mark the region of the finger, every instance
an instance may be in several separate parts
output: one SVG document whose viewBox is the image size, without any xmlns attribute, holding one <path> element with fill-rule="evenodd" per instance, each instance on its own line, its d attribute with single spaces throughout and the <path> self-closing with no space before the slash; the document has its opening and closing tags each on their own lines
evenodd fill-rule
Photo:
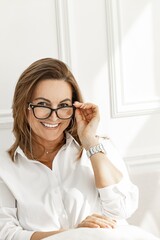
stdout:
<svg viewBox="0 0 160 240">
<path fill-rule="evenodd" d="M 91 215 L 99 218 L 101 218 L 108 221 L 109 220 L 113 222 L 116 222 L 116 220 L 111 218 L 107 216 L 102 215 L 94 213 L 95 214 Z"/>
<path fill-rule="evenodd" d="M 82 112 L 82 114 L 84 118 L 82 118 L 88 122 L 90 122 L 93 118 L 94 117 L 92 113 L 88 114 L 90 113 Z"/>
<path fill-rule="evenodd" d="M 84 221 L 78 225 L 78 228 L 81 227 L 96 228 L 100 228 L 101 227 L 97 224 L 89 221 Z"/>
<path fill-rule="evenodd" d="M 98 110 L 98 106 L 92 103 L 81 103 L 77 101 L 74 103 L 73 104 L 76 108 L 87 109 L 91 109 L 95 111 L 96 110 L 97 111 Z"/>
<path fill-rule="evenodd" d="M 83 120 L 84 120 L 84 116 L 80 110 L 78 109 L 77 108 L 75 112 L 75 116 L 77 123 L 78 123 Z"/>
<path fill-rule="evenodd" d="M 99 113 L 94 111 L 92 110 L 94 109 L 84 109 L 80 108 L 80 109 L 82 112 L 85 118 L 88 122 L 93 119 L 96 118 L 98 121 L 99 119 Z"/>
<path fill-rule="evenodd" d="M 116 226 L 116 221 L 108 217 L 96 214 L 91 215 L 96 218 L 96 220 L 97 218 L 99 222 L 100 220 L 100 223 L 105 225 L 108 226 L 108 225 L 113 228 Z"/>
<path fill-rule="evenodd" d="M 95 117 L 98 119 L 100 118 L 99 114 L 99 110 L 97 106 L 95 104 L 91 103 L 81 103 L 77 101 L 73 104 L 77 109 L 80 109 L 82 114 L 83 114 L 84 118 L 82 119 L 85 120 L 88 122 Z"/>
<path fill-rule="evenodd" d="M 112 228 L 115 228 L 116 226 L 116 222 L 111 220 L 112 219 L 105 220 L 107 219 L 98 218 L 100 222 L 104 224 L 106 227 L 109 226 Z"/>
<path fill-rule="evenodd" d="M 101 228 L 113 228 L 114 227 L 113 224 L 103 219 L 98 218 L 94 217 L 92 217 L 89 219 L 88 217 L 87 221 L 93 223 L 91 224 L 96 224 L 97 225 Z"/>
<path fill-rule="evenodd" d="M 80 108 L 83 104 L 83 103 L 76 101 L 72 104 L 77 108 Z"/>
<path fill-rule="evenodd" d="M 85 110 L 81 109 L 83 110 L 81 110 L 85 117 L 93 116 L 92 117 L 95 115 L 91 109 Z"/>
<path fill-rule="evenodd" d="M 85 109 L 81 108 L 80 108 L 82 112 L 83 112 L 87 115 L 88 114 L 92 114 L 93 112 L 92 108 Z"/>
<path fill-rule="evenodd" d="M 92 113 L 95 117 L 98 113 L 99 115 L 98 107 L 97 106 L 92 104 L 87 103 L 85 104 L 84 104 L 79 108 L 82 109 L 84 113 L 89 114 L 91 114 Z"/>
</svg>

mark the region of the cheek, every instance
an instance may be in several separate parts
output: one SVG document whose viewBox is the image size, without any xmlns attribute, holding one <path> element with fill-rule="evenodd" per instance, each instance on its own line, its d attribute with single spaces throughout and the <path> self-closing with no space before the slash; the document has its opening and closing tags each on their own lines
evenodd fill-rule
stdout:
<svg viewBox="0 0 160 240">
<path fill-rule="evenodd" d="M 38 120 L 36 119 L 35 118 L 31 112 L 29 110 L 27 121 L 28 119 L 28 123 L 32 130 L 33 129 L 35 128 L 37 124 L 39 124 Z"/>
<path fill-rule="evenodd" d="M 74 120 L 73 119 L 69 119 L 71 120 L 67 121 L 66 128 L 64 128 L 68 130 L 68 131 L 72 129 L 74 125 Z"/>
<path fill-rule="evenodd" d="M 63 122 L 63 125 L 65 129 L 68 128 L 69 124 L 70 125 L 71 120 L 65 120 L 67 121 Z"/>
</svg>

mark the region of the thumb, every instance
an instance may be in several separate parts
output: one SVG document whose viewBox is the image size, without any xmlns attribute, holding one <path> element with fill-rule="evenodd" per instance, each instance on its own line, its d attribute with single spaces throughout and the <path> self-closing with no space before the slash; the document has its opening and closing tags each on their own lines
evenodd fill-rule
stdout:
<svg viewBox="0 0 160 240">
<path fill-rule="evenodd" d="M 83 117 L 81 112 L 80 109 L 76 109 L 75 113 L 75 117 L 77 122 L 78 123 L 83 120 Z"/>
</svg>

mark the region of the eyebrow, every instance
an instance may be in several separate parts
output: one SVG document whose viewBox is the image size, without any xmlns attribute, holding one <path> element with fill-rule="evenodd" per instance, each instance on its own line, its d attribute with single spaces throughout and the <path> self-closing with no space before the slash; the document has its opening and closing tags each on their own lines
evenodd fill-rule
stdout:
<svg viewBox="0 0 160 240">
<path fill-rule="evenodd" d="M 47 99 L 42 97 L 38 97 L 38 98 L 33 99 L 36 100 L 44 100 L 49 103 L 51 103 L 50 100 Z M 65 100 L 64 98 L 61 102 L 60 100 L 60 103 L 68 101 L 72 102 L 71 101 L 71 99 L 67 98 Z"/>
</svg>

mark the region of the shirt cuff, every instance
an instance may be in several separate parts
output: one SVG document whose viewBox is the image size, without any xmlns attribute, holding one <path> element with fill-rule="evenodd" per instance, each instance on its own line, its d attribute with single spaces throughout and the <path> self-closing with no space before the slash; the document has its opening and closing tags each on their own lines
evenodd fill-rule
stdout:
<svg viewBox="0 0 160 240">
<path fill-rule="evenodd" d="M 122 179 L 119 183 L 115 184 L 102 188 L 98 188 L 99 193 L 102 200 L 106 200 L 109 201 L 113 199 L 117 198 L 118 195 L 120 195 L 125 198 L 126 197 L 128 192 L 132 191 L 132 189 L 134 185 L 127 179 L 127 180 L 123 178 Z"/>
<path fill-rule="evenodd" d="M 23 240 L 21 239 L 26 240 L 30 240 L 31 238 L 31 237 L 35 231 L 19 230 L 21 231 L 19 231 L 15 234 L 14 235 L 13 240 Z"/>
</svg>

